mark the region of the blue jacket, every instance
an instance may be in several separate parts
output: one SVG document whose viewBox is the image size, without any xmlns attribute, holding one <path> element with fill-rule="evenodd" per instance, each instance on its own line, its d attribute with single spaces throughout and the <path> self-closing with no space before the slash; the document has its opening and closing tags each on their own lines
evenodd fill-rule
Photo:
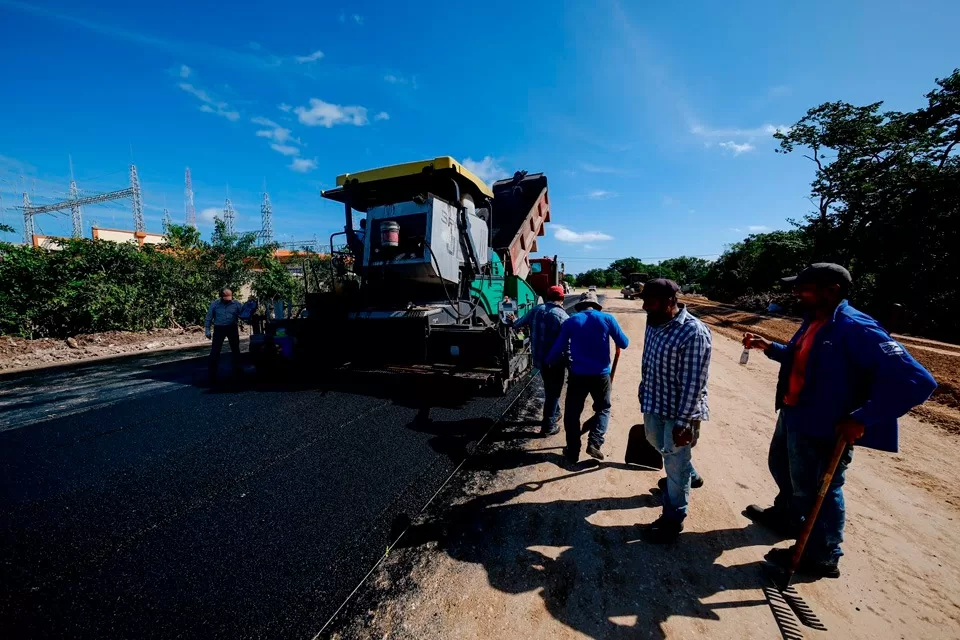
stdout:
<svg viewBox="0 0 960 640">
<path fill-rule="evenodd" d="M 573 374 L 582 375 L 602 375 L 610 373 L 610 351 L 609 340 L 613 339 L 616 345 L 622 349 L 628 348 L 629 340 L 613 316 L 606 313 L 590 308 L 570 316 L 562 325 L 559 336 L 547 357 L 547 364 L 557 364 L 560 360 L 569 343 L 570 369 Z"/>
<path fill-rule="evenodd" d="M 795 416 L 791 422 L 811 436 L 833 438 L 836 424 L 843 418 L 851 417 L 865 425 L 865 434 L 856 444 L 876 449 L 894 452 L 898 451 L 898 418 L 914 407 L 926 401 L 937 386 L 933 377 L 872 318 L 842 301 L 831 319 L 817 332 L 808 360 L 804 383 L 797 405 L 790 410 Z M 774 343 L 765 354 L 781 364 L 777 388 L 776 407 L 781 410 L 788 385 L 796 344 L 808 327 L 808 318 L 787 345 Z"/>
</svg>

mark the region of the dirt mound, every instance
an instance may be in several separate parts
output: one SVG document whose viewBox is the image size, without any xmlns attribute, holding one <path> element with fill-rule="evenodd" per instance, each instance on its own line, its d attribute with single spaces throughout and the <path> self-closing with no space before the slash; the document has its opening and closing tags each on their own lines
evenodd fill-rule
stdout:
<svg viewBox="0 0 960 640">
<path fill-rule="evenodd" d="M 188 327 L 184 329 L 156 329 L 145 332 L 112 331 L 74 336 L 65 340 L 46 338 L 31 340 L 12 337 L 0 337 L 0 371 L 11 371 L 59 364 L 74 361 L 181 346 L 189 346 L 206 342 L 201 327 Z"/>
</svg>

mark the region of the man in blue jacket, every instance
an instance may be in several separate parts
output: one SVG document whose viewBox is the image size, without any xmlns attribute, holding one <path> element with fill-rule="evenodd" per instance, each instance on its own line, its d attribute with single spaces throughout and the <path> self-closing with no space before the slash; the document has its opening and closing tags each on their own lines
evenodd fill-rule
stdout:
<svg viewBox="0 0 960 640">
<path fill-rule="evenodd" d="M 547 364 L 555 364 L 560 362 L 569 344 L 570 368 L 564 412 L 564 428 L 566 436 L 565 456 L 570 463 L 578 463 L 581 446 L 581 416 L 587 395 L 592 397 L 595 416 L 588 437 L 587 455 L 599 460 L 605 459 L 601 450 L 609 421 L 611 404 L 611 382 L 610 339 L 621 349 L 626 349 L 629 344 L 629 340 L 613 316 L 603 312 L 596 293 L 590 290 L 582 295 L 576 307 L 577 312 L 562 324 L 559 336 L 547 357 Z"/>
<path fill-rule="evenodd" d="M 845 299 L 852 282 L 849 272 L 838 264 L 816 263 L 803 270 L 798 276 L 783 279 L 794 284 L 797 297 L 806 314 L 802 326 L 786 346 L 749 333 L 744 336 L 744 347 L 758 349 L 781 364 L 775 405 L 780 412 L 767 462 L 780 491 L 771 508 L 749 506 L 743 514 L 789 538 L 795 537 L 816 498 L 838 437 L 848 443 L 809 539 L 799 570 L 814 577 L 838 577 L 845 509 L 842 489 L 846 470 L 852 460 L 854 444 L 895 453 L 898 449 L 898 418 L 927 399 L 937 386 L 932 376 L 871 317 L 851 307 Z M 772 549 L 766 559 L 785 567 L 789 565 L 793 549 Z"/>
</svg>

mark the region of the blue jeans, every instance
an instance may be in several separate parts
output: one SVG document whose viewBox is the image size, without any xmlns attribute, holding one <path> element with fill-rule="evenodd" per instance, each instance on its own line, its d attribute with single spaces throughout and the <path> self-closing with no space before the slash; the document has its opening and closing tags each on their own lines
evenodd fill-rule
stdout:
<svg viewBox="0 0 960 640">
<path fill-rule="evenodd" d="M 558 424 L 560 416 L 560 398 L 566 374 L 566 368 L 562 365 L 556 366 L 546 366 L 541 369 L 541 375 L 544 391 L 544 400 L 542 425 L 545 430 L 553 430 Z"/>
<path fill-rule="evenodd" d="M 578 375 L 571 372 L 568 379 L 564 413 L 564 426 L 566 437 L 568 458 L 578 457 L 581 445 L 580 419 L 588 394 L 593 398 L 593 410 L 597 418 L 593 423 L 588 436 L 588 443 L 598 448 L 602 446 L 609 421 L 611 404 L 611 384 L 609 375 Z"/>
<path fill-rule="evenodd" d="M 692 445 L 678 446 L 674 444 L 673 436 L 674 420 L 649 413 L 644 413 L 645 432 L 648 442 L 662 453 L 667 480 L 667 490 L 663 495 L 663 516 L 669 520 L 682 521 L 687 515 L 692 476 L 695 472 L 692 462 Z"/>
<path fill-rule="evenodd" d="M 781 411 L 771 443 L 768 461 L 769 469 L 780 490 L 773 504 L 795 527 L 801 527 L 813 506 L 836 443 L 835 439 L 814 437 L 805 434 L 800 426 L 791 422 L 791 409 L 787 407 Z M 842 488 L 845 481 L 845 471 L 852 461 L 853 448 L 848 446 L 841 459 L 824 500 L 806 548 L 805 555 L 815 561 L 835 562 L 843 555 L 840 545 L 843 539 L 843 530 L 845 522 L 845 504 Z"/>
</svg>

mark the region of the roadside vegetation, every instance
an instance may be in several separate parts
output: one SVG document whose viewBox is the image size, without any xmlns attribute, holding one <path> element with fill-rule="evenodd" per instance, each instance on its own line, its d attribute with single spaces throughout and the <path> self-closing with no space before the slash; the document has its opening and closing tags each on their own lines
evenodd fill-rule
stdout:
<svg viewBox="0 0 960 640">
<path fill-rule="evenodd" d="M 202 324 L 208 305 L 225 285 L 238 291 L 247 284 L 262 303 L 295 298 L 301 284 L 275 256 L 276 245 L 257 245 L 255 233 L 229 234 L 219 219 L 209 241 L 205 241 L 194 227 L 172 225 L 168 230 L 166 244 L 138 247 L 134 244 L 85 239 L 63 240 L 61 250 L 55 251 L 0 242 L 0 334 L 25 338 L 58 337 L 117 330 L 134 331 Z"/>
</svg>

